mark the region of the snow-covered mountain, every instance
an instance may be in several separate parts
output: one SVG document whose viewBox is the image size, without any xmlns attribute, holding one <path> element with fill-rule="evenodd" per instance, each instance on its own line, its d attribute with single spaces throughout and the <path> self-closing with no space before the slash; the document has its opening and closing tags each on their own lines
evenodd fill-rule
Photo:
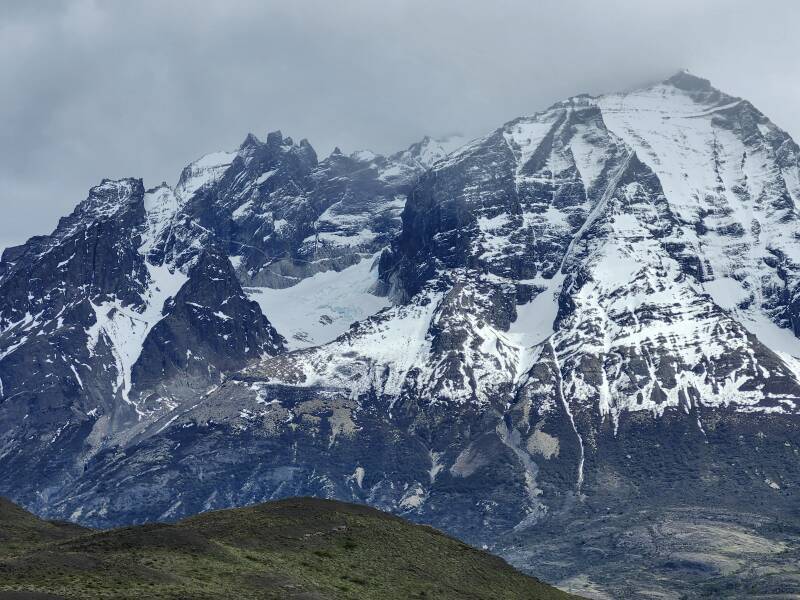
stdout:
<svg viewBox="0 0 800 600">
<path fill-rule="evenodd" d="M 386 158 L 367 151 L 318 159 L 310 145 L 271 132 L 264 143 L 250 134 L 236 152 L 210 154 L 186 166 L 177 185 L 145 191 L 140 180 L 104 181 L 53 233 L 4 252 L 0 275 L 0 491 L 43 513 L 99 524 L 174 518 L 198 511 L 290 495 L 311 494 L 367 502 L 437 526 L 501 552 L 540 574 L 563 580 L 621 554 L 616 537 L 593 554 L 576 538 L 551 561 L 529 555 L 525 539 L 564 534 L 564 524 L 648 511 L 688 511 L 712 501 L 741 529 L 745 511 L 763 520 L 797 514 L 800 432 L 800 299 L 800 147 L 747 101 L 726 95 L 698 77 L 681 73 L 661 83 L 622 94 L 572 97 L 530 117 L 519 118 L 476 140 L 424 140 Z M 647 553 L 651 567 L 662 555 Z"/>
</svg>

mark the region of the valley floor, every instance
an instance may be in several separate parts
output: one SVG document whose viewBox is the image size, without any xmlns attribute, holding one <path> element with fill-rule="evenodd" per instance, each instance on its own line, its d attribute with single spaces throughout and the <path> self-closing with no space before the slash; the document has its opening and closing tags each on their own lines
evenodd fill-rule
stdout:
<svg viewBox="0 0 800 600">
<path fill-rule="evenodd" d="M 514 566 L 554 582 L 562 589 L 597 600 L 638 599 L 751 598 L 779 600 L 800 597 L 800 523 L 774 519 L 755 514 L 715 509 L 711 507 L 682 507 L 621 512 L 610 509 L 606 515 L 575 519 L 563 527 L 551 527 L 536 538 L 535 544 L 525 543 L 507 549 L 502 553 Z"/>
</svg>

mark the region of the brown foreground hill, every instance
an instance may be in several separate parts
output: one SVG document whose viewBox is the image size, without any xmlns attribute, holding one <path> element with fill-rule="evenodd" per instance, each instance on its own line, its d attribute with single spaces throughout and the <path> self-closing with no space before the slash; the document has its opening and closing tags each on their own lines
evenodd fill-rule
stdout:
<svg viewBox="0 0 800 600">
<path fill-rule="evenodd" d="M 474 548 L 429 527 L 417 525 L 368 507 L 318 499 L 296 498 L 243 508 L 204 513 L 173 524 L 150 524 L 103 531 L 85 529 L 75 525 L 41 520 L 10 502 L 0 499 L 0 600 L 123 599 L 321 599 L 488 599 L 565 600 L 574 597 L 517 571 L 500 558 Z"/>
</svg>

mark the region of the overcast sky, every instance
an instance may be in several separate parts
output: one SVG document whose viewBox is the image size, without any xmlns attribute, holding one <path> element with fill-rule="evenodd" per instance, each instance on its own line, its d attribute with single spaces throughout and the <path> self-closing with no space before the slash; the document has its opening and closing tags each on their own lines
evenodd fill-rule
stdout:
<svg viewBox="0 0 800 600">
<path fill-rule="evenodd" d="M 655 2 L 639 0 L 260 0 L 179 1 L 1 0 L 0 5 L 0 247 L 20 243 L 33 234 L 46 233 L 103 177 L 143 176 L 146 187 L 165 181 L 174 185 L 183 166 L 206 152 L 235 148 L 250 130 L 263 139 L 267 131 L 279 129 L 298 140 L 306 136 L 322 157 L 337 145 L 347 152 L 362 148 L 391 153 L 427 134 L 459 133 L 476 136 L 575 93 L 614 91 L 661 79 L 684 66 L 729 93 L 745 97 L 800 140 L 800 1 L 666 0 Z"/>
</svg>

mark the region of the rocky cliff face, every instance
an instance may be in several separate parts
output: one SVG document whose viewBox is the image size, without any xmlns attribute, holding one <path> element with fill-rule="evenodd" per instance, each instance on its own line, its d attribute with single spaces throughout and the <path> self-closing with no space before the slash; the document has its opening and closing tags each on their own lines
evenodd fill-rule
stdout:
<svg viewBox="0 0 800 600">
<path fill-rule="evenodd" d="M 146 190 L 140 180 L 103 181 L 50 236 L 35 237 L 22 246 L 5 250 L 0 267 L 0 399 L 3 459 L 9 461 L 8 489 L 28 503 L 48 503 L 53 493 L 82 471 L 87 460 L 105 448 L 118 448 L 159 431 L 231 373 L 265 356 L 336 337 L 351 322 L 385 306 L 386 299 L 369 293 L 378 285 L 371 268 L 374 257 L 399 229 L 404 195 L 432 158 L 443 154 L 440 144 L 427 139 L 390 159 L 364 151 L 345 157 L 338 150 L 321 163 L 306 140 L 298 144 L 274 131 L 263 144 L 251 133 L 235 153 L 220 152 L 204 156 L 183 169 L 178 184 Z M 312 275 L 330 279 L 349 266 L 348 277 L 341 278 L 338 302 L 332 306 L 327 284 L 296 287 Z M 298 305 L 299 315 L 277 310 L 282 332 L 277 331 L 261 308 L 272 305 L 289 309 Z M 294 288 L 289 297 L 306 299 L 305 304 L 283 299 L 281 291 Z"/>
<path fill-rule="evenodd" d="M 175 518 L 198 511 L 292 495 L 314 495 L 366 502 L 432 524 L 541 569 L 539 575 L 621 595 L 620 582 L 603 579 L 603 570 L 622 568 L 615 557 L 641 553 L 635 595 L 654 590 L 688 593 L 697 572 L 730 579 L 729 558 L 665 548 L 662 537 L 627 539 L 624 527 L 654 520 L 678 529 L 695 515 L 714 531 L 766 540 L 759 548 L 797 548 L 784 532 L 795 519 L 800 472 L 798 303 L 800 148 L 746 100 L 729 97 L 701 79 L 682 73 L 660 84 L 620 95 L 574 97 L 450 151 L 429 138 L 391 157 L 336 152 L 320 162 L 310 145 L 271 133 L 264 144 L 250 135 L 237 152 L 208 155 L 186 168 L 177 187 L 144 191 L 138 181 L 105 182 L 50 236 L 6 251 L 0 270 L 0 356 L 2 445 L 0 490 L 44 513 L 101 525 Z M 549 537 L 558 541 L 558 556 L 549 562 L 533 556 L 527 540 Z M 692 512 L 713 502 L 725 519 Z M 726 548 L 722 533 L 707 538 Z"/>
</svg>

